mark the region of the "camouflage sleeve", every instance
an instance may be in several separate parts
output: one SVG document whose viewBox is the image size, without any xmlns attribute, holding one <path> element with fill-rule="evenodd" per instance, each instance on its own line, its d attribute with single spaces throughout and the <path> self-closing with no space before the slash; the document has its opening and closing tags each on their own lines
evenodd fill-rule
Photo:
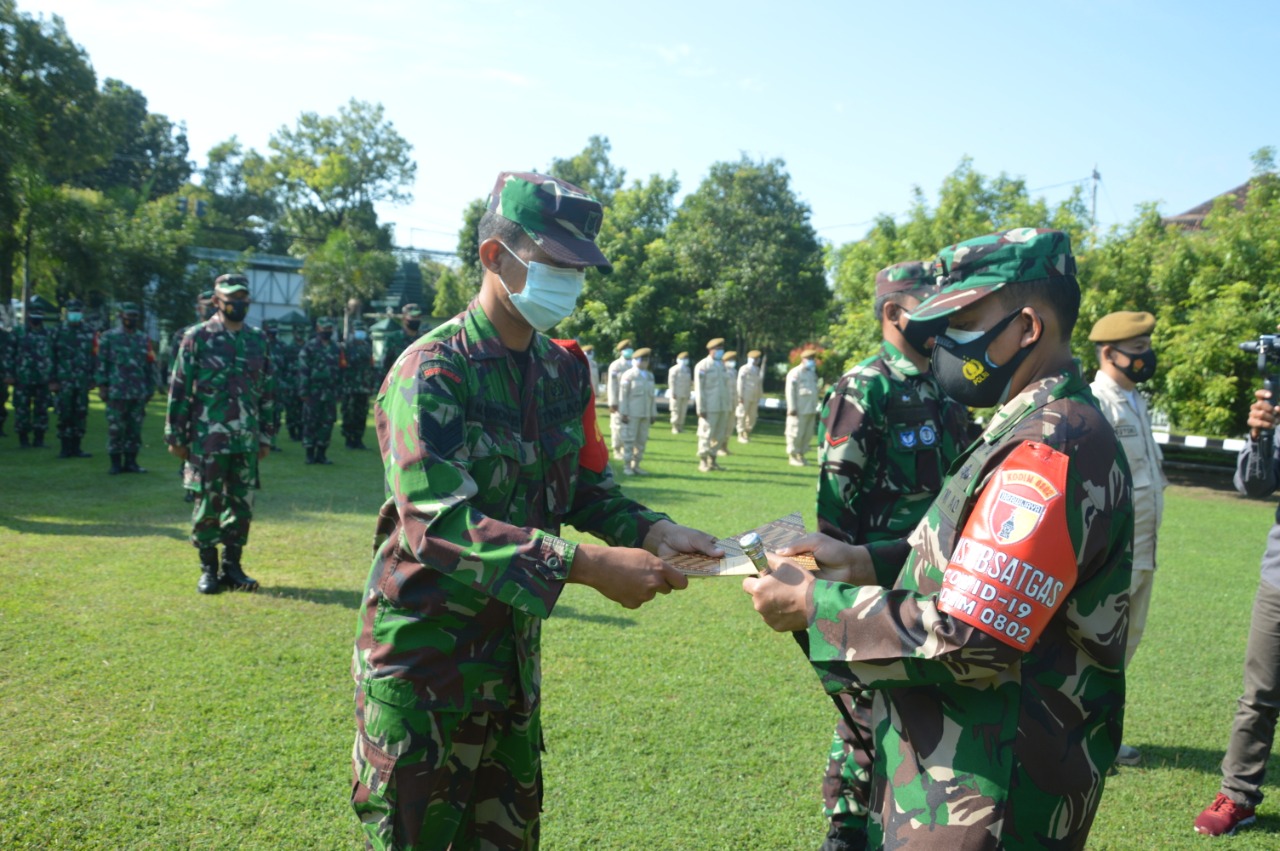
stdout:
<svg viewBox="0 0 1280 851">
<path fill-rule="evenodd" d="M 849 543 L 857 543 L 860 526 L 860 498 L 865 489 L 864 475 L 868 461 L 870 442 L 875 439 L 877 431 L 874 413 L 882 408 L 883 401 L 875 391 L 879 385 L 874 382 L 859 382 L 850 376 L 839 382 L 827 397 L 822 406 L 818 436 L 819 448 L 819 476 L 817 490 L 817 511 L 818 531 Z"/>
<path fill-rule="evenodd" d="M 264 374 L 261 397 L 259 401 L 259 443 L 269 445 L 276 432 L 274 417 L 276 403 L 276 390 L 277 370 L 266 339 L 264 334 L 261 339 L 265 354 L 264 361 Z"/>
<path fill-rule="evenodd" d="M 108 365 L 110 358 L 110 336 L 105 333 L 100 333 L 95 347 L 96 351 L 95 382 L 99 387 L 107 386 L 109 382 L 108 377 Z"/>
<path fill-rule="evenodd" d="M 171 374 L 167 399 L 164 438 L 167 445 L 180 447 L 185 446 L 190 447 L 194 442 L 190 416 L 192 397 L 193 359 L 196 343 L 196 334 L 185 336 L 179 347 Z"/>
<path fill-rule="evenodd" d="M 412 587 L 415 573 L 434 570 L 475 591 L 536 616 L 545 617 L 561 591 L 576 551 L 576 544 L 541 530 L 518 527 L 481 513 L 471 502 L 480 487 L 469 471 L 465 415 L 469 370 L 463 357 L 400 358 L 379 402 L 386 420 L 384 459 L 392 505 L 399 516 L 400 548 L 412 555 L 413 563 L 402 561 L 395 571 L 398 583 Z"/>
</svg>

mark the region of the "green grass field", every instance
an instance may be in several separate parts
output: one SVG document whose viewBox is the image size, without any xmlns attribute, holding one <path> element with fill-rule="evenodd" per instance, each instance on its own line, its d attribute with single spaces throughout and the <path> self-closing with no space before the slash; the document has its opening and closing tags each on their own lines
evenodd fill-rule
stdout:
<svg viewBox="0 0 1280 851">
<path fill-rule="evenodd" d="M 187 541 L 189 506 L 182 502 L 175 462 L 161 448 L 162 405 L 149 412 L 142 462 L 150 474 L 108 477 L 101 406 L 91 412 L 88 460 L 57 460 L 56 449 L 18 451 L 14 436 L 0 441 L 0 848 L 334 849 L 358 847 L 359 834 L 347 804 L 352 727 L 349 658 L 382 486 L 377 453 L 331 448 L 334 467 L 305 467 L 298 443 L 265 462 L 246 570 L 263 584 L 259 595 L 198 596 L 196 553 Z M 702 579 L 637 611 L 622 610 L 578 585 L 567 588 L 543 635 L 547 742 L 544 847 L 554 849 L 815 849 L 824 833 L 817 792 L 835 714 L 790 640 L 763 627 L 736 579 Z M 1131 673 L 1125 740 L 1143 749 L 1146 765 L 1110 777 L 1090 846 L 1099 849 L 1207 848 L 1190 823 L 1217 791 L 1219 766 L 1240 685 L 1243 650 L 1260 556 L 1275 506 L 1204 489 L 1172 488 L 1161 539 L 1161 565 L 1146 639 Z M 629 493 L 683 522 L 726 535 L 799 508 L 812 526 L 814 468 L 787 467 L 779 425 L 767 422 L 749 447 L 733 442 L 725 474 L 697 473 L 693 436 L 656 428 L 645 465 L 654 475 L 624 481 Z M 1280 796 L 1263 805 L 1258 825 L 1227 841 L 1234 850 L 1280 847 Z"/>
</svg>

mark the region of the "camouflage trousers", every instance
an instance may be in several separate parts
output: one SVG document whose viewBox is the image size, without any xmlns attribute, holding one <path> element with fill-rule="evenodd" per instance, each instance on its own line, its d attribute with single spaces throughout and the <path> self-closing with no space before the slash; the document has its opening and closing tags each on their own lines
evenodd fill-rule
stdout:
<svg viewBox="0 0 1280 851">
<path fill-rule="evenodd" d="M 541 764 L 541 733 L 539 712 L 464 713 L 418 711 L 367 699 L 353 750 L 352 806 L 362 823 L 368 847 L 380 851 L 434 851 L 479 849 L 537 849 L 539 840 L 542 787 Z"/>
<path fill-rule="evenodd" d="M 303 444 L 307 447 L 320 447 L 327 446 L 330 442 L 333 428 L 336 417 L 336 400 L 313 398 L 311 402 L 304 401 L 302 419 Z"/>
<path fill-rule="evenodd" d="M 276 442 L 276 438 L 281 432 L 281 425 L 288 400 L 282 397 L 277 397 L 276 404 L 272 406 L 272 415 L 270 423 L 273 427 L 272 432 L 272 445 L 274 446 Z"/>
<path fill-rule="evenodd" d="M 2 426 L 8 417 L 7 403 L 9 399 L 9 385 L 0 380 L 0 426 Z"/>
<path fill-rule="evenodd" d="M 301 433 L 303 425 L 303 405 L 300 396 L 295 394 L 287 397 L 281 404 L 284 409 L 286 427 L 291 435 L 296 432 Z"/>
<path fill-rule="evenodd" d="M 872 692 L 862 691 L 855 696 L 843 693 L 835 697 L 848 712 L 855 724 L 861 743 L 843 715 L 837 723 L 830 750 L 827 770 L 822 784 L 823 812 L 826 817 L 847 827 L 865 827 L 867 822 L 874 748 L 871 728 Z"/>
<path fill-rule="evenodd" d="M 366 393 L 349 393 L 343 396 L 342 405 L 342 432 L 345 438 L 354 441 L 362 441 L 366 429 L 370 406 L 370 395 Z"/>
<path fill-rule="evenodd" d="M 191 543 L 198 548 L 229 544 L 243 546 L 247 544 L 252 517 L 253 489 L 257 476 L 257 455 L 253 453 L 232 453 L 191 457 L 188 465 L 184 467 L 184 476 L 189 469 L 192 481 L 186 486 L 197 494 L 192 516 Z"/>
<path fill-rule="evenodd" d="M 146 399 L 111 399 L 106 402 L 106 413 L 108 429 L 108 453 L 119 454 L 137 453 L 141 447 L 141 434 L 146 405 Z"/>
<path fill-rule="evenodd" d="M 89 400 L 89 387 L 67 383 L 63 383 L 57 395 L 58 437 L 62 439 L 72 439 L 81 438 L 85 435 Z"/>
<path fill-rule="evenodd" d="M 20 432 L 38 431 L 42 432 L 47 430 L 49 425 L 49 409 L 53 402 L 51 391 L 46 383 L 14 384 L 15 429 Z"/>
</svg>

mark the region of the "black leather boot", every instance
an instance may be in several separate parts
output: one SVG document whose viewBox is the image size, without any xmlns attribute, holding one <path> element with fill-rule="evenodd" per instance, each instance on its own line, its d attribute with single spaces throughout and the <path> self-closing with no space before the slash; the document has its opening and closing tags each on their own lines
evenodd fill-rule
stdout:
<svg viewBox="0 0 1280 851">
<path fill-rule="evenodd" d="M 109 475 L 116 475 L 122 473 L 123 471 L 121 464 L 121 453 L 110 453 L 111 466 L 108 472 Z"/>
<path fill-rule="evenodd" d="M 131 473 L 146 473 L 147 469 L 139 466 L 137 462 L 137 452 L 125 453 L 124 471 Z"/>
<path fill-rule="evenodd" d="M 29 432 L 25 431 L 18 431 L 19 443 L 19 447 L 23 449 L 30 448 Z"/>
<path fill-rule="evenodd" d="M 218 573 L 219 569 L 218 558 L 218 552 L 216 546 L 198 548 L 202 574 L 197 586 L 198 592 L 202 594 L 217 594 L 222 590 L 219 581 Z"/>
<path fill-rule="evenodd" d="M 305 447 L 306 455 L 305 464 L 312 464 L 316 463 L 316 448 L 309 446 Z"/>
<path fill-rule="evenodd" d="M 34 439 L 32 444 L 33 448 L 45 448 L 44 436 L 46 432 L 43 430 L 33 430 Z"/>
<path fill-rule="evenodd" d="M 72 441 L 68 438 L 59 438 L 60 446 L 60 451 L 57 457 L 60 459 L 64 459 L 72 457 L 70 446 Z"/>
<path fill-rule="evenodd" d="M 258 590 L 259 583 L 243 573 L 240 562 L 243 548 L 239 545 L 225 544 L 223 553 L 221 582 L 230 590 L 239 590 L 251 592 Z"/>
<path fill-rule="evenodd" d="M 82 437 L 75 437 L 71 439 L 71 453 L 69 457 L 78 458 L 89 458 L 93 455 L 82 450 Z"/>
<path fill-rule="evenodd" d="M 327 445 L 323 445 L 316 447 L 316 464 L 329 465 L 334 464 L 331 460 L 327 458 Z"/>
</svg>

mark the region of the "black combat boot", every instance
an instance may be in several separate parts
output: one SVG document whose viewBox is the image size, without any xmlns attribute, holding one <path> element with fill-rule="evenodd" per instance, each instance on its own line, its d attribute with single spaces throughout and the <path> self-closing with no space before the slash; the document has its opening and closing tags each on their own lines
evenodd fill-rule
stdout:
<svg viewBox="0 0 1280 851">
<path fill-rule="evenodd" d="M 91 453 L 84 452 L 81 446 L 83 437 L 74 437 L 70 439 L 71 441 L 71 453 L 69 457 L 78 458 L 88 458 L 93 457 Z"/>
<path fill-rule="evenodd" d="M 33 448 L 45 448 L 44 436 L 46 432 L 43 430 L 33 430 L 34 439 L 32 444 Z"/>
<path fill-rule="evenodd" d="M 19 441 L 19 447 L 23 449 L 30 448 L 29 432 L 25 431 L 18 431 Z"/>
<path fill-rule="evenodd" d="M 334 464 L 331 460 L 327 458 L 327 445 L 323 445 L 316 447 L 316 464 L 329 465 Z"/>
<path fill-rule="evenodd" d="M 183 498 L 184 502 L 189 503 L 194 503 L 196 499 L 194 491 L 188 489 L 184 489 L 185 493 Z"/>
<path fill-rule="evenodd" d="M 305 464 L 312 464 L 316 463 L 316 448 L 309 446 L 305 447 L 306 455 Z"/>
<path fill-rule="evenodd" d="M 8 435 L 4 429 L 5 422 L 6 424 L 7 417 L 0 417 L 0 437 L 4 437 Z"/>
<path fill-rule="evenodd" d="M 69 438 L 63 437 L 59 438 L 60 446 L 60 453 L 56 456 L 60 459 L 64 459 L 72 457 L 70 446 L 71 442 Z"/>
<path fill-rule="evenodd" d="M 250 592 L 257 591 L 260 583 L 243 573 L 240 562 L 242 551 L 241 545 L 225 544 L 223 554 L 221 583 L 230 590 L 240 590 Z"/>
<path fill-rule="evenodd" d="M 108 472 L 111 475 L 116 475 L 122 473 L 123 471 L 121 464 L 121 455 L 118 453 L 110 453 L 111 466 Z"/>
<path fill-rule="evenodd" d="M 197 586 L 198 592 L 202 594 L 217 594 L 222 590 L 219 581 L 218 573 L 219 569 L 217 546 L 199 547 L 199 553 L 202 574 Z"/>
<path fill-rule="evenodd" d="M 140 467 L 137 462 L 137 452 L 125 453 L 125 458 L 123 470 L 130 473 L 145 473 L 149 471 L 145 468 Z"/>
</svg>

